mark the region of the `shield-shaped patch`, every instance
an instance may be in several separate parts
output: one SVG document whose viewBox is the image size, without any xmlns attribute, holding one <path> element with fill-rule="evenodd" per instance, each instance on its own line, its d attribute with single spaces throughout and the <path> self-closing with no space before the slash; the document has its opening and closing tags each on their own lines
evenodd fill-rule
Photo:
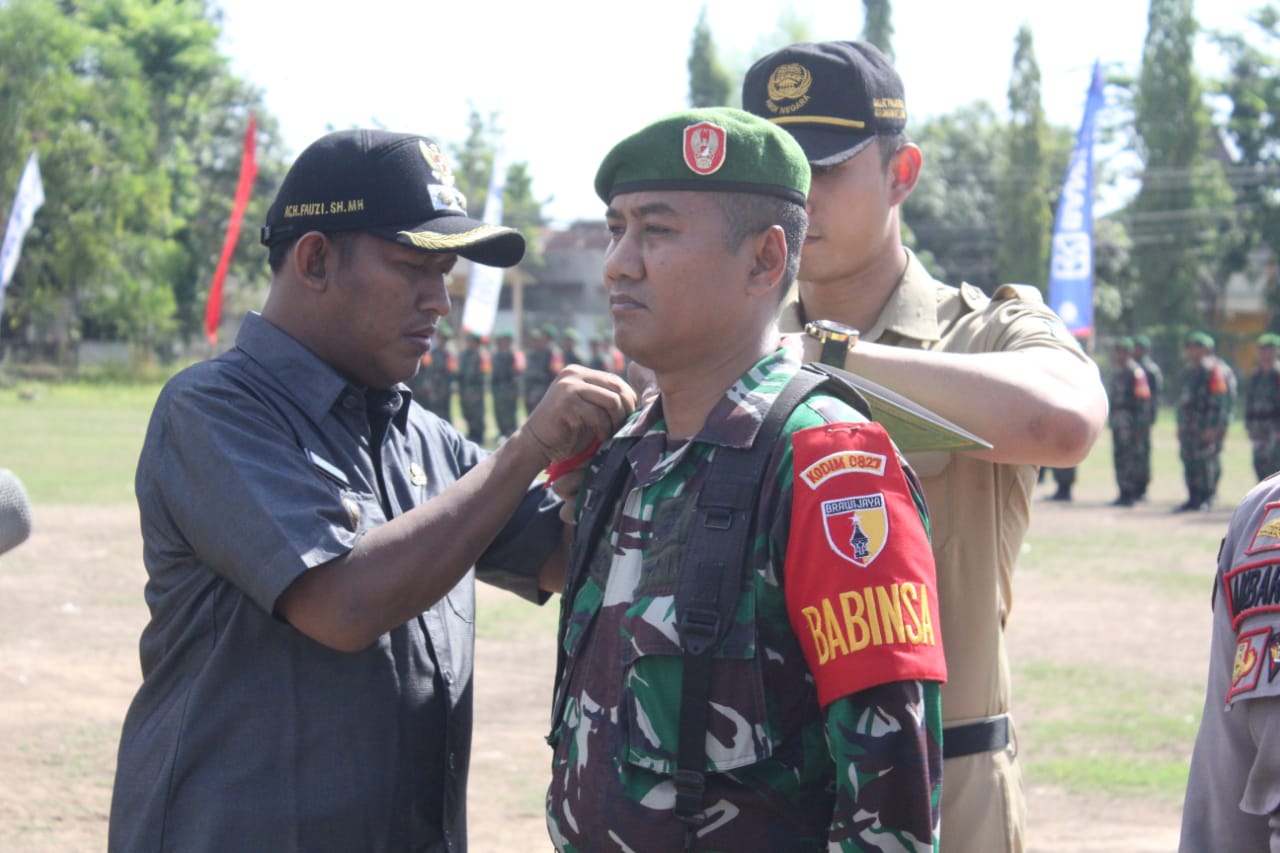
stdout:
<svg viewBox="0 0 1280 853">
<path fill-rule="evenodd" d="M 723 128 L 711 122 L 705 121 L 686 127 L 684 133 L 684 159 L 688 168 L 701 175 L 709 175 L 714 173 L 723 165 L 726 153 L 727 134 Z"/>
<path fill-rule="evenodd" d="M 889 521 L 883 493 L 866 495 L 822 501 L 823 524 L 830 547 L 841 556 L 860 567 L 868 567 L 881 552 L 887 540 Z"/>
</svg>

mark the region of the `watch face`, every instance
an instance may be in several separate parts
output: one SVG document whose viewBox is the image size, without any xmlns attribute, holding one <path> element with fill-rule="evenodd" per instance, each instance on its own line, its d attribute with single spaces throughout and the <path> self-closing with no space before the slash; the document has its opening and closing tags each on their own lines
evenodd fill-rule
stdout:
<svg viewBox="0 0 1280 853">
<path fill-rule="evenodd" d="M 818 320 L 813 323 L 820 331 L 824 332 L 851 336 L 855 336 L 859 334 L 858 330 L 845 324 L 830 320 Z"/>
</svg>

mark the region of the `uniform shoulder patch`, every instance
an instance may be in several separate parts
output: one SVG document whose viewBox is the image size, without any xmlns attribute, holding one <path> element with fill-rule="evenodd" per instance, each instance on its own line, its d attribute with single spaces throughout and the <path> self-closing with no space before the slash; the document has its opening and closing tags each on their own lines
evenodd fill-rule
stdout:
<svg viewBox="0 0 1280 853">
<path fill-rule="evenodd" d="M 1271 558 L 1234 567 L 1222 574 L 1222 584 L 1232 628 L 1238 629 L 1242 621 L 1249 616 L 1280 611 L 1280 563 Z"/>
<path fill-rule="evenodd" d="M 1245 552 L 1246 556 L 1266 551 L 1280 550 L 1280 501 L 1267 503 L 1263 515 Z"/>
<path fill-rule="evenodd" d="M 875 423 L 841 423 L 813 427 L 792 433 L 794 475 L 793 504 L 784 573 L 788 615 L 815 680 L 821 705 L 872 686 L 899 680 L 945 680 L 934 563 L 929 541 L 896 451 L 882 425 Z"/>
<path fill-rule="evenodd" d="M 1254 692 L 1259 686 L 1261 675 L 1271 646 L 1272 632 L 1270 628 L 1261 628 L 1238 635 L 1231 680 L 1225 702 L 1230 705 L 1238 696 Z"/>
</svg>

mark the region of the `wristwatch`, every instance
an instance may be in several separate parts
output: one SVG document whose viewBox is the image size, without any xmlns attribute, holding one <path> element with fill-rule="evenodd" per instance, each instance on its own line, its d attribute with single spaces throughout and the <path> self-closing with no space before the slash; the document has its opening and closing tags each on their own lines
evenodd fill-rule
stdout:
<svg viewBox="0 0 1280 853">
<path fill-rule="evenodd" d="M 820 362 L 829 366 L 843 368 L 847 354 L 858 342 L 860 335 L 859 329 L 834 321 L 823 319 L 807 322 L 804 329 L 806 334 L 815 339 L 821 344 Z"/>
</svg>

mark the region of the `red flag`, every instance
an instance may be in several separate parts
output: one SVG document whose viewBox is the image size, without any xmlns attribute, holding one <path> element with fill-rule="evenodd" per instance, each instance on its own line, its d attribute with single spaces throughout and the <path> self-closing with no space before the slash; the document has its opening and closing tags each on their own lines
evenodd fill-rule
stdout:
<svg viewBox="0 0 1280 853">
<path fill-rule="evenodd" d="M 219 323 L 224 279 L 237 241 L 242 220 L 251 192 L 257 169 L 255 157 L 256 127 L 255 116 L 251 113 L 244 138 L 242 158 L 237 189 L 219 262 L 212 282 L 206 307 L 205 326 L 206 335 L 211 344 L 217 342 L 217 328 Z"/>
</svg>

